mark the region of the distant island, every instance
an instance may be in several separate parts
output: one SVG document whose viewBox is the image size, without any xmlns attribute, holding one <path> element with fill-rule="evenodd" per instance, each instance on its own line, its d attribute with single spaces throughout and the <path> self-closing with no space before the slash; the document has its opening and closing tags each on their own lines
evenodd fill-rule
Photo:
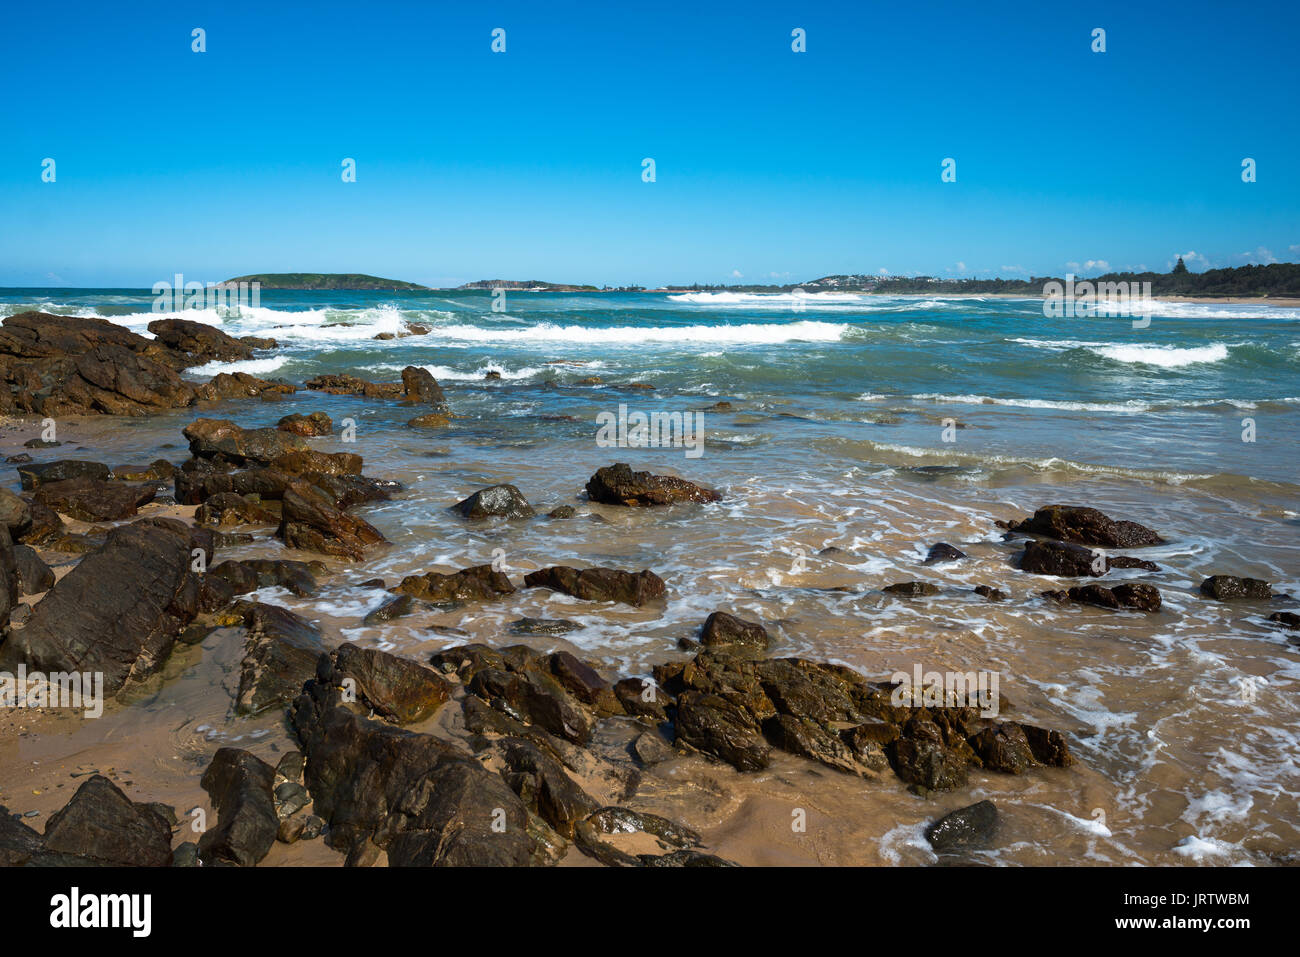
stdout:
<svg viewBox="0 0 1300 957">
<path fill-rule="evenodd" d="M 226 280 L 219 285 L 234 285 L 242 283 L 258 283 L 262 289 L 303 290 L 332 290 L 427 291 L 430 287 L 402 281 L 377 277 L 364 274 L 304 273 L 285 273 L 281 274 L 254 274 Z"/>
<path fill-rule="evenodd" d="M 454 287 L 458 291 L 486 291 L 501 289 L 519 292 L 745 292 L 749 293 L 848 292 L 886 295 L 990 295 L 1041 296 L 1047 282 L 1065 283 L 1065 277 L 1046 276 L 1023 279 L 958 279 L 927 276 L 889 277 L 867 274 L 834 274 L 799 283 L 776 284 L 711 284 L 669 285 L 654 289 L 634 285 L 614 287 L 529 280 L 481 280 Z M 1300 298 L 1300 263 L 1281 263 L 1213 269 L 1198 273 L 1190 272 L 1181 258 L 1170 272 L 1113 272 L 1087 279 L 1094 283 L 1151 283 L 1151 295 L 1164 297 L 1251 298 Z M 434 291 L 434 287 L 362 274 L 306 273 L 256 274 L 225 280 L 222 285 L 258 282 L 262 289 L 303 290 Z"/>
<path fill-rule="evenodd" d="M 1065 282 L 1065 277 L 1031 277 L 1027 279 L 949 279 L 921 275 L 913 277 L 885 277 L 866 274 L 836 274 L 801 283 L 779 285 L 716 285 L 666 286 L 663 291 L 677 292 L 714 291 L 772 293 L 796 291 L 815 292 L 836 291 L 896 295 L 952 294 L 1041 296 L 1048 282 Z M 1300 263 L 1283 263 L 1223 268 L 1193 274 L 1180 258 L 1171 272 L 1113 272 L 1087 279 L 1094 283 L 1117 282 L 1151 282 L 1151 294 L 1155 296 L 1217 297 L 1300 298 Z"/>
<path fill-rule="evenodd" d="M 598 291 L 598 287 L 591 285 L 560 284 L 537 280 L 530 280 L 524 281 L 495 279 L 497 280 L 482 280 L 464 284 L 456 288 L 460 290 L 491 290 L 499 288 L 515 291 L 544 292 L 563 292 Z"/>
</svg>

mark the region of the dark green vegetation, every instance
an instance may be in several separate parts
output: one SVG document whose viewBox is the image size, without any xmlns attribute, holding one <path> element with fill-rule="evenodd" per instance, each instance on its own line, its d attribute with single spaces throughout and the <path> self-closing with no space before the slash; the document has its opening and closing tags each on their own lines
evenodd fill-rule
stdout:
<svg viewBox="0 0 1300 957">
<path fill-rule="evenodd" d="M 255 274 L 224 280 L 224 285 L 258 282 L 263 289 L 308 290 L 370 290 L 393 291 L 419 291 L 431 288 L 413 283 L 361 274 L 349 274 L 286 273 L 282 274 Z"/>
<path fill-rule="evenodd" d="M 591 285 L 579 285 L 556 283 L 537 280 L 520 281 L 516 280 L 499 280 L 482 280 L 461 285 L 457 288 L 463 290 L 490 290 L 501 288 L 509 290 L 570 292 L 579 291 L 598 291 L 598 287 Z"/>
</svg>

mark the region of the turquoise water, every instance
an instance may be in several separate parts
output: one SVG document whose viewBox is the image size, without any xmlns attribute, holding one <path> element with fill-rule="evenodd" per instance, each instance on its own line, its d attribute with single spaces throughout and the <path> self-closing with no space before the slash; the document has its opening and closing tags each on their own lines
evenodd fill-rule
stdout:
<svg viewBox="0 0 1300 957">
<path fill-rule="evenodd" d="M 650 382 L 656 392 L 630 395 L 630 405 L 648 409 L 694 409 L 722 399 L 755 411 L 786 413 L 814 426 L 805 437 L 852 459 L 970 469 L 1115 467 L 1184 476 L 1236 475 L 1277 482 L 1293 480 L 1300 429 L 1300 308 L 1159 302 L 1147 329 L 1120 318 L 1048 319 L 1037 300 L 818 295 L 809 297 L 738 294 L 507 294 L 505 312 L 494 312 L 489 292 L 374 293 L 265 291 L 258 306 L 233 313 L 187 311 L 186 316 L 219 325 L 231 334 L 273 336 L 282 348 L 262 359 L 195 370 L 197 376 L 238 368 L 265 377 L 300 381 L 323 371 L 349 371 L 373 379 L 393 378 L 405 364 L 426 365 L 446 387 L 479 382 L 489 370 L 502 374 L 491 392 L 475 391 L 464 411 L 518 416 L 531 401 L 559 415 L 589 413 L 589 397 L 546 388 L 598 375 L 605 383 Z M 105 317 L 141 332 L 154 315 L 148 291 L 44 289 L 0 291 L 0 314 L 31 308 Z M 378 341 L 376 333 L 401 334 L 409 322 L 428 326 L 430 334 Z"/>
</svg>

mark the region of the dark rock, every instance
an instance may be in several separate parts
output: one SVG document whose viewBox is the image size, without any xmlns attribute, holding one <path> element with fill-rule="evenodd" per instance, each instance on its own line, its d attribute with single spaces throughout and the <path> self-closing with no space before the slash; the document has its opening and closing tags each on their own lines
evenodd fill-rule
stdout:
<svg viewBox="0 0 1300 957">
<path fill-rule="evenodd" d="M 166 820 L 148 805 L 134 803 L 106 777 L 95 774 L 84 781 L 66 805 L 51 816 L 45 828 L 44 849 L 47 854 L 65 857 L 64 863 L 89 864 L 103 866 L 167 866 L 172 862 L 171 829 Z"/>
<path fill-rule="evenodd" d="M 902 595 L 906 597 L 918 597 L 936 594 L 941 590 L 938 586 L 927 582 L 910 581 L 886 586 L 881 590 L 886 593 Z"/>
<path fill-rule="evenodd" d="M 448 406 L 443 391 L 429 371 L 421 367 L 409 366 L 402 370 L 402 382 L 404 393 L 404 398 L 408 401 L 432 406 L 436 412 L 444 414 L 448 413 Z"/>
<path fill-rule="evenodd" d="M 721 500 L 722 496 L 718 492 L 677 477 L 654 475 L 648 472 L 633 472 L 625 462 L 599 469 L 587 483 L 586 488 L 590 501 L 623 506 L 650 506 L 689 502 L 707 503 Z"/>
<path fill-rule="evenodd" d="M 1092 576 L 1099 577 L 1107 571 L 1108 563 L 1105 556 L 1080 545 L 1051 541 L 1047 542 L 1031 541 L 1026 544 L 1019 566 L 1021 570 L 1038 574 L 1066 577 Z"/>
<path fill-rule="evenodd" d="M 980 595 L 989 601 L 1004 601 L 1008 597 L 1007 593 L 999 589 L 985 585 L 979 585 L 974 588 L 973 592 Z"/>
<path fill-rule="evenodd" d="M 1160 567 L 1153 562 L 1128 556 L 1108 556 L 1107 563 L 1109 569 L 1141 569 L 1149 571 L 1159 571 Z"/>
<path fill-rule="evenodd" d="M 741 771 L 761 770 L 771 763 L 771 750 L 752 714 L 742 706 L 720 695 L 686 691 L 678 697 L 675 729 L 677 741 L 722 758 Z"/>
<path fill-rule="evenodd" d="M 23 490 L 34 490 L 43 484 L 58 482 L 74 479 L 89 479 L 99 481 L 107 481 L 111 474 L 108 466 L 102 463 L 79 460 L 56 460 L 51 462 L 25 465 L 17 469 Z"/>
<path fill-rule="evenodd" d="M 559 506 L 547 513 L 547 517 L 551 519 L 565 519 L 574 517 L 576 514 L 576 509 L 572 506 L 564 505 Z"/>
<path fill-rule="evenodd" d="M 287 383 L 265 380 L 244 372 L 219 373 L 208 382 L 197 387 L 195 391 L 196 399 L 203 402 L 214 402 L 228 399 L 259 398 L 263 400 L 276 400 L 286 395 L 290 395 L 296 392 L 296 387 Z"/>
<path fill-rule="evenodd" d="M 13 547 L 13 551 L 16 567 L 19 595 L 30 595 L 45 592 L 54 584 L 55 576 L 50 568 L 30 546 L 20 544 Z"/>
<path fill-rule="evenodd" d="M 36 490 L 34 498 L 54 511 L 85 522 L 119 521 L 136 515 L 139 507 L 153 500 L 157 489 L 147 485 L 131 485 L 84 478 L 79 478 L 41 484 Z"/>
<path fill-rule="evenodd" d="M 230 492 L 219 492 L 209 497 L 195 510 L 195 523 L 202 525 L 225 528 L 248 525 L 255 526 L 278 525 L 280 520 L 279 512 L 263 506 L 257 500 Z"/>
<path fill-rule="evenodd" d="M 369 627 L 384 623 L 408 615 L 414 610 L 416 603 L 415 599 L 409 594 L 399 594 L 388 598 L 378 607 L 372 610 L 365 615 L 362 621 L 363 626 Z"/>
<path fill-rule="evenodd" d="M 326 453 L 311 449 L 299 449 L 278 455 L 270 463 L 270 467 L 287 474 L 296 476 L 335 475 L 359 475 L 363 466 L 363 459 L 359 454 L 344 452 Z"/>
<path fill-rule="evenodd" d="M 482 519 L 494 516 L 510 519 L 532 518 L 535 513 L 531 506 L 515 486 L 506 484 L 488 487 L 477 491 L 451 507 L 464 518 L 474 520 Z"/>
<path fill-rule="evenodd" d="M 115 466 L 112 470 L 113 480 L 134 482 L 153 481 L 164 481 L 172 478 L 176 470 L 175 466 L 169 460 L 159 459 L 147 465 L 127 465 Z"/>
<path fill-rule="evenodd" d="M 1117 548 L 1143 547 L 1161 544 L 1164 540 L 1153 530 L 1135 522 L 1113 520 L 1095 508 L 1059 505 L 1051 505 L 1037 510 L 1033 517 L 1010 527 L 1015 531 L 1039 535 L 1075 544 Z"/>
<path fill-rule="evenodd" d="M 926 838 L 938 853 L 962 848 L 986 846 L 996 832 L 998 820 L 998 812 L 993 802 L 986 800 L 973 805 L 951 812 L 929 825 L 926 830 Z"/>
<path fill-rule="evenodd" d="M 228 420 L 197 418 L 183 429 L 183 434 L 189 442 L 192 455 L 204 458 L 219 456 L 224 460 L 238 464 L 251 463 L 266 465 L 278 456 L 307 447 L 301 437 L 273 428 L 245 429 Z"/>
<path fill-rule="evenodd" d="M 412 660 L 398 657 L 376 649 L 363 649 L 351 643 L 344 643 L 329 658 L 329 665 L 322 661 L 317 668 L 318 677 L 334 685 L 341 685 L 349 678 L 354 682 L 356 694 L 374 713 L 387 720 L 400 724 L 412 724 L 429 717 L 451 698 L 450 686 L 442 676 Z"/>
<path fill-rule="evenodd" d="M 1223 575 L 1214 575 L 1204 580 L 1200 586 L 1200 592 L 1204 595 L 1220 601 L 1244 599 L 1261 600 L 1272 598 L 1273 594 L 1270 584 L 1262 580 Z"/>
<path fill-rule="evenodd" d="M 494 600 L 516 591 L 505 574 L 494 570 L 491 565 L 480 565 L 463 569 L 453 573 L 430 572 L 423 575 L 405 577 L 395 590 L 432 603 L 440 603 Z"/>
<path fill-rule="evenodd" d="M 27 453 L 17 453 L 17 454 L 6 456 L 4 461 L 9 464 L 21 464 L 33 462 L 32 456 Z"/>
<path fill-rule="evenodd" d="M 203 833 L 198 842 L 200 856 L 205 864 L 219 863 L 253 867 L 264 858 L 274 844 L 279 826 L 273 792 L 275 772 L 272 767 L 249 752 L 233 748 L 220 748 L 200 781 L 218 812 L 218 823 Z"/>
<path fill-rule="evenodd" d="M 569 777 L 560 762 L 531 742 L 520 738 L 507 737 L 498 744 L 506 765 L 502 776 L 510 787 L 531 810 L 564 837 L 573 839 L 577 821 L 585 818 L 598 808 L 598 803 Z"/>
<path fill-rule="evenodd" d="M 966 554 L 955 547 L 947 543 L 940 542 L 932 546 L 929 550 L 924 564 L 928 565 L 940 563 L 954 562 L 966 558 Z"/>
<path fill-rule="evenodd" d="M 546 587 L 587 601 L 615 601 L 640 606 L 666 595 L 666 586 L 658 576 L 647 570 L 634 573 L 607 567 L 596 567 L 581 570 L 567 566 L 551 566 L 526 574 L 524 582 L 526 587 Z"/>
<path fill-rule="evenodd" d="M 296 413 L 282 417 L 276 425 L 279 430 L 305 437 L 323 436 L 332 434 L 333 426 L 331 418 L 323 412 L 314 412 L 306 415 Z"/>
<path fill-rule="evenodd" d="M 595 811 L 587 817 L 587 821 L 599 834 L 620 834 L 643 833 L 649 834 L 666 844 L 681 849 L 700 846 L 701 840 L 700 835 L 694 831 L 661 816 L 620 806 L 608 806 Z"/>
<path fill-rule="evenodd" d="M 147 328 L 157 339 L 176 351 L 186 353 L 204 361 L 234 361 L 252 358 L 253 350 L 250 346 L 228 335 L 211 325 L 199 322 L 177 318 L 165 318 L 151 321 Z"/>
<path fill-rule="evenodd" d="M 110 530 L 103 546 L 86 557 L 54 585 L 36 607 L 29 622 L 0 647 L 0 662 L 21 663 L 43 671 L 86 671 L 103 673 L 105 693 L 114 696 L 128 679 L 143 679 L 158 669 L 165 660 L 177 635 L 198 614 L 201 594 L 200 576 L 192 570 L 195 549 L 210 556 L 210 548 L 193 529 L 173 519 L 146 519 Z"/>
<path fill-rule="evenodd" d="M 767 649 L 769 642 L 768 634 L 761 624 L 743 620 L 724 612 L 713 612 L 706 620 L 701 630 L 699 638 L 700 644 L 706 647 L 729 646 L 739 646 L 760 649 Z"/>
<path fill-rule="evenodd" d="M 380 532 L 360 518 L 348 514 L 336 507 L 334 502 L 323 490 L 300 479 L 289 484 L 282 501 L 282 519 L 277 534 L 289 547 L 304 549 L 356 560 L 363 558 L 367 546 L 386 541 Z"/>
<path fill-rule="evenodd" d="M 1300 615 L 1292 612 L 1281 611 L 1269 615 L 1267 620 L 1289 629 L 1300 629 Z"/>
<path fill-rule="evenodd" d="M 32 546 L 43 545 L 63 535 L 64 521 L 54 510 L 33 498 L 26 500 L 30 515 L 30 520 L 15 530 L 15 540 Z"/>
<path fill-rule="evenodd" d="M 313 597 L 319 589 L 311 565 L 296 561 L 255 559 L 238 561 L 230 560 L 221 563 L 210 570 L 210 575 L 227 581 L 232 586 L 234 595 L 245 594 L 265 587 L 283 587 L 299 597 Z"/>
<path fill-rule="evenodd" d="M 236 714 L 253 715 L 291 702 L 299 695 L 304 682 L 314 676 L 322 645 L 320 631 L 304 618 L 282 607 L 257 603 L 248 603 L 240 608 L 247 633 L 236 700 Z"/>
<path fill-rule="evenodd" d="M 527 635 L 558 636 L 581 628 L 582 626 L 575 622 L 563 619 L 542 619 L 526 617 L 511 622 L 508 627 L 512 634 L 521 635 Z"/>
</svg>

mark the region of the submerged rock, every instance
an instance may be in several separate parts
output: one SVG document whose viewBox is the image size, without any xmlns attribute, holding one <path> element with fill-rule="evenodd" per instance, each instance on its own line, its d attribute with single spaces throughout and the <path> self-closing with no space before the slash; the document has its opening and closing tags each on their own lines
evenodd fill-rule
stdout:
<svg viewBox="0 0 1300 957">
<path fill-rule="evenodd" d="M 1095 508 L 1063 505 L 1050 505 L 1037 510 L 1033 516 L 1018 523 L 1007 525 L 1014 531 L 1039 535 L 1075 544 L 1117 548 L 1143 547 L 1161 544 L 1165 541 L 1154 530 L 1135 522 L 1114 520 Z"/>
<path fill-rule="evenodd" d="M 1221 601 L 1244 599 L 1255 600 L 1262 600 L 1274 597 L 1270 584 L 1263 580 L 1224 575 L 1215 575 L 1203 580 L 1199 590 L 1203 595 Z"/>
<path fill-rule="evenodd" d="M 581 570 L 567 566 L 551 566 L 526 574 L 524 582 L 526 587 L 546 587 L 587 601 L 613 601 L 640 606 L 666 595 L 666 587 L 662 579 L 646 569 L 635 573 L 607 567 L 595 567 Z"/>
<path fill-rule="evenodd" d="M 966 554 L 955 547 L 947 543 L 940 542 L 932 546 L 929 550 L 924 564 L 928 565 L 940 563 L 954 562 L 966 558 Z"/>
<path fill-rule="evenodd" d="M 940 587 L 930 582 L 911 581 L 885 586 L 882 591 L 886 593 L 902 595 L 906 597 L 920 597 L 940 593 Z"/>
<path fill-rule="evenodd" d="M 586 484 L 589 500 L 606 504 L 626 506 L 653 506 L 687 502 L 706 503 L 720 501 L 722 497 L 718 492 L 677 477 L 654 475 L 648 472 L 634 472 L 625 462 L 599 469 Z"/>
<path fill-rule="evenodd" d="M 509 519 L 532 518 L 535 514 L 534 510 L 515 485 L 503 484 L 480 489 L 451 507 L 455 511 L 464 518 L 474 520 L 483 519 L 494 516 Z"/>
<path fill-rule="evenodd" d="M 928 826 L 925 833 L 927 839 L 938 853 L 962 848 L 986 846 L 996 831 L 998 820 L 998 812 L 993 802 L 986 800 L 973 805 L 951 812 Z"/>
<path fill-rule="evenodd" d="M 714 612 L 708 616 L 701 630 L 699 637 L 700 644 L 706 647 L 731 646 L 741 646 L 760 649 L 767 649 L 769 642 L 769 636 L 765 628 L 760 624 L 743 620 L 724 612 Z"/>
</svg>

